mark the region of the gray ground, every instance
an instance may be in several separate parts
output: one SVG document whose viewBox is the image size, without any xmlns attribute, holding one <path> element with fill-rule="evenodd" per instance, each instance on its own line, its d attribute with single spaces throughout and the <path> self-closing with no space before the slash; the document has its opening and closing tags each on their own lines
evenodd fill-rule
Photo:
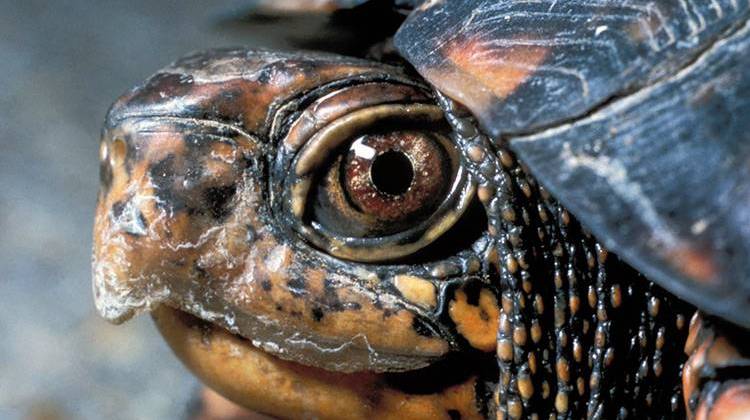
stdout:
<svg viewBox="0 0 750 420">
<path fill-rule="evenodd" d="M 107 324 L 95 315 L 90 289 L 91 227 L 97 187 L 97 158 L 99 129 L 108 105 L 125 90 L 175 58 L 192 50 L 213 46 L 246 45 L 280 46 L 269 26 L 232 32 L 215 26 L 211 21 L 228 8 L 217 1 L 131 1 L 0 0 L 0 239 L 0 419 L 33 418 L 110 419 L 182 419 L 199 386 L 160 339 L 147 316 L 117 327 Z"/>
</svg>

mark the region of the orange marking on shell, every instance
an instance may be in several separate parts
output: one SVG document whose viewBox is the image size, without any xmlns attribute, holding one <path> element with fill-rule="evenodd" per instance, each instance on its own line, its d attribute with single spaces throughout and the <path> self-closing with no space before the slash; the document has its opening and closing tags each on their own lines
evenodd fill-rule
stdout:
<svg viewBox="0 0 750 420">
<path fill-rule="evenodd" d="M 545 57 L 547 53 L 547 48 L 535 46 L 520 47 L 516 46 L 506 49 L 498 49 L 489 47 L 485 44 L 475 40 L 470 39 L 456 42 L 447 47 L 446 55 L 458 68 L 491 91 L 497 97 L 502 99 L 514 92 L 536 69 Z"/>
<path fill-rule="evenodd" d="M 495 295 L 488 290 L 482 289 L 479 295 L 478 305 L 472 305 L 468 303 L 468 299 L 466 293 L 462 290 L 458 290 L 455 295 L 455 299 L 449 303 L 449 315 L 456 325 L 456 330 L 474 347 L 480 350 L 488 352 L 495 351 L 497 343 L 496 340 L 496 334 L 498 329 L 500 312 Z"/>
<path fill-rule="evenodd" d="M 683 246 L 670 249 L 666 256 L 674 268 L 691 278 L 703 283 L 714 283 L 717 279 L 718 271 L 715 262 L 711 259 L 709 255 L 701 252 L 688 246 Z"/>
<path fill-rule="evenodd" d="M 516 45 L 511 48 L 496 48 L 476 39 L 464 38 L 448 44 L 441 51 L 453 66 L 423 69 L 426 78 L 450 96 L 464 104 L 477 114 L 481 114 L 494 103 L 507 97 L 517 90 L 536 70 L 545 58 L 548 52 L 547 48 L 539 46 L 522 46 Z"/>
</svg>

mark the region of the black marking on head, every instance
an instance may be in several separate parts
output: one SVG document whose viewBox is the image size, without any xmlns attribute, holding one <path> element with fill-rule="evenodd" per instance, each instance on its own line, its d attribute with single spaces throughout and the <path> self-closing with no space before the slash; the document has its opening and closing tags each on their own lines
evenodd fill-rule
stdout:
<svg viewBox="0 0 750 420">
<path fill-rule="evenodd" d="M 470 282 L 462 289 L 466 295 L 468 304 L 474 306 L 479 306 L 479 297 L 482 289 L 482 285 L 478 282 Z"/>
<path fill-rule="evenodd" d="M 324 313 L 322 309 L 318 307 L 316 307 L 312 309 L 312 313 L 313 319 L 317 322 L 321 321 L 324 316 Z"/>
<path fill-rule="evenodd" d="M 379 297 L 376 297 L 375 301 L 373 302 L 373 306 L 382 312 L 383 318 L 387 318 L 391 316 L 395 313 L 397 312 L 384 306 Z"/>
<path fill-rule="evenodd" d="M 104 160 L 100 162 L 100 171 L 99 171 L 101 191 L 106 195 L 109 191 L 111 187 L 113 179 L 113 175 L 112 168 L 108 160 Z"/>
<path fill-rule="evenodd" d="M 258 73 L 256 79 L 257 82 L 264 85 L 268 84 L 271 80 L 274 73 L 279 70 L 275 66 L 271 65 L 270 66 L 266 66 L 261 69 Z"/>
<path fill-rule="evenodd" d="M 324 295 L 322 301 L 323 305 L 324 303 L 328 309 L 332 311 L 343 311 L 349 308 L 340 300 L 340 299 L 336 291 L 335 281 L 327 278 L 324 281 Z"/>
<path fill-rule="evenodd" d="M 249 244 L 250 243 L 254 242 L 256 238 L 256 233 L 252 225 L 247 225 L 246 228 L 246 240 Z"/>
<path fill-rule="evenodd" d="M 459 411 L 451 409 L 452 410 L 448 410 L 447 413 L 451 420 L 459 420 L 461 419 L 461 415 Z"/>
<path fill-rule="evenodd" d="M 231 184 L 231 185 L 219 187 L 214 187 L 206 189 L 203 193 L 203 200 L 208 210 L 214 219 L 221 220 L 225 218 L 230 213 L 229 202 L 236 192 L 236 184 Z"/>
<path fill-rule="evenodd" d="M 429 337 L 434 337 L 439 335 L 423 320 L 419 317 L 415 316 L 412 321 L 412 327 L 416 333 L 422 336 Z"/>
<path fill-rule="evenodd" d="M 113 204 L 111 210 L 112 217 L 116 219 L 121 217 L 122 213 L 127 202 L 121 200 L 114 203 Z"/>
<path fill-rule="evenodd" d="M 155 194 L 158 198 L 157 202 L 159 206 L 170 205 L 176 210 L 184 208 L 184 204 L 181 199 L 178 203 L 174 188 L 174 170 L 175 158 L 174 154 L 170 154 L 149 168 L 149 175 L 155 187 Z"/>
<path fill-rule="evenodd" d="M 302 277 L 295 277 L 287 282 L 288 289 L 291 294 L 296 297 L 299 297 L 305 294 L 307 285 L 305 279 Z"/>
<path fill-rule="evenodd" d="M 270 291 L 272 288 L 272 283 L 268 280 L 263 280 L 261 283 L 261 287 L 262 287 L 264 291 Z"/>
</svg>

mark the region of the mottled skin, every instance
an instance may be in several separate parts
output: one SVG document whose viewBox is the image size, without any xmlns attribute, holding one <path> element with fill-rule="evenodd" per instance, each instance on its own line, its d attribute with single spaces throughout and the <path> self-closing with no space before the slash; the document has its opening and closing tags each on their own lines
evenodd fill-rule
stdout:
<svg viewBox="0 0 750 420">
<path fill-rule="evenodd" d="M 239 49 L 195 53 L 164 69 L 117 101 L 108 114 L 101 145 L 101 188 L 94 231 L 94 289 L 98 310 L 108 319 L 118 323 L 149 309 L 162 335 L 191 370 L 219 393 L 246 407 L 279 417 L 362 418 L 684 418 L 729 418 L 746 414 L 750 405 L 746 332 L 716 318 L 694 316 L 695 308 L 652 283 L 605 248 L 539 184 L 505 144 L 487 136 L 468 109 L 434 89 L 406 67 L 313 52 L 289 54 Z M 425 196 L 368 196 L 360 182 L 353 190 L 334 170 L 357 137 L 385 133 L 394 148 L 399 135 L 411 142 L 425 141 L 439 152 L 407 158 L 445 161 L 440 171 L 424 174 Z M 494 94 L 512 95 L 546 55 L 533 48 L 503 59 L 528 63 L 527 72 L 484 73 L 495 85 Z M 346 196 L 363 192 L 359 212 L 350 210 Z M 449 180 L 450 187 L 436 188 L 435 182 Z"/>
</svg>

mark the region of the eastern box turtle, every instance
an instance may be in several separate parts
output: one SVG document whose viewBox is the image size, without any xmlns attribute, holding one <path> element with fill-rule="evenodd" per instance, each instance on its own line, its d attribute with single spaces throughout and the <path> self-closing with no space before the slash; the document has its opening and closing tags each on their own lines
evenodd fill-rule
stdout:
<svg viewBox="0 0 750 420">
<path fill-rule="evenodd" d="M 184 363 L 211 388 L 245 407 L 280 417 L 359 418 L 750 418 L 750 60 L 749 0 L 399 1 L 384 6 L 406 16 L 394 37 L 376 43 L 358 58 L 325 53 L 230 49 L 194 53 L 163 69 L 115 102 L 108 114 L 101 142 L 101 186 L 94 230 L 93 278 L 97 309 L 114 323 L 150 310 L 161 333 Z M 366 1 L 260 2 L 270 9 L 359 10 Z"/>
</svg>

